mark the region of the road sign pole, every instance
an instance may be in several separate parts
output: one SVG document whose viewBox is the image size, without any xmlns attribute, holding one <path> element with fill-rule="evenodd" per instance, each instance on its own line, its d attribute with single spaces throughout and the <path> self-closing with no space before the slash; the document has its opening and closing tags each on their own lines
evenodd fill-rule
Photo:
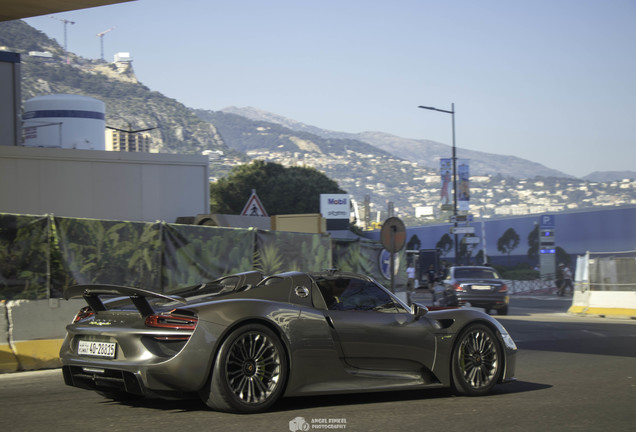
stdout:
<svg viewBox="0 0 636 432">
<path fill-rule="evenodd" d="M 390 284 L 391 292 L 395 294 L 395 279 L 394 275 L 395 271 L 394 257 L 394 253 L 396 246 L 395 240 L 397 228 L 395 225 L 392 225 L 390 234 L 391 238 L 390 240 L 391 244 L 390 257 L 390 279 L 391 283 Z"/>
<path fill-rule="evenodd" d="M 389 270 L 390 274 L 390 290 L 395 294 L 395 256 L 395 252 L 399 252 L 404 246 L 406 241 L 406 228 L 403 222 L 398 217 L 390 217 L 383 223 L 381 231 L 381 242 L 383 247 L 389 252 L 390 256 Z"/>
</svg>

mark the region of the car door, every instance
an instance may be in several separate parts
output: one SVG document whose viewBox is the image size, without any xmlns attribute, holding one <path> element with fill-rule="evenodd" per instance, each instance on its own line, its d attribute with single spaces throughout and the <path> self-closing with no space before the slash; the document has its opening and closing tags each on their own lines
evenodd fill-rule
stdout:
<svg viewBox="0 0 636 432">
<path fill-rule="evenodd" d="M 432 367 L 435 355 L 435 344 L 432 326 L 427 319 L 419 319 L 397 301 L 383 288 L 371 281 L 351 277 L 319 281 L 319 285 L 327 306 L 325 313 L 327 321 L 332 328 L 343 353 L 345 362 L 352 367 L 369 370 L 400 371 L 420 371 L 423 365 L 428 368 Z"/>
</svg>

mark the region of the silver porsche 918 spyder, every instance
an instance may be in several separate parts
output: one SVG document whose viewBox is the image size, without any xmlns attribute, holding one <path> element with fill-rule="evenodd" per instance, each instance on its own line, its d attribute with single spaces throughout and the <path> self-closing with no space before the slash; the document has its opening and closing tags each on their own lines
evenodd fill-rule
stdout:
<svg viewBox="0 0 636 432">
<path fill-rule="evenodd" d="M 169 295 L 128 287 L 105 285 L 85 285 L 68 288 L 65 298 L 83 297 L 87 304 L 67 327 L 67 334 L 60 353 L 65 384 L 94 390 L 109 398 L 122 399 L 131 395 L 147 397 L 172 398 L 200 397 L 212 409 L 229 412 L 250 413 L 265 411 L 281 397 L 323 394 L 449 387 L 458 393 L 471 396 L 486 394 L 497 384 L 514 380 L 516 345 L 501 323 L 481 311 L 457 308 L 433 310 L 417 304 L 409 306 L 369 276 L 332 270 L 318 273 L 291 272 L 265 277 L 257 271 L 235 274 Z"/>
</svg>

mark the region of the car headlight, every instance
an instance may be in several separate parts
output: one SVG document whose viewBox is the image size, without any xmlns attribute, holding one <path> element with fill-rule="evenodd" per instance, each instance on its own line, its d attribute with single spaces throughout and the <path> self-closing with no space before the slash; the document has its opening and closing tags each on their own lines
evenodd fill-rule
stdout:
<svg viewBox="0 0 636 432">
<path fill-rule="evenodd" d="M 514 341 L 511 336 L 507 333 L 502 331 L 501 335 L 503 340 L 506 347 L 513 350 L 517 350 L 517 347 Z"/>
</svg>

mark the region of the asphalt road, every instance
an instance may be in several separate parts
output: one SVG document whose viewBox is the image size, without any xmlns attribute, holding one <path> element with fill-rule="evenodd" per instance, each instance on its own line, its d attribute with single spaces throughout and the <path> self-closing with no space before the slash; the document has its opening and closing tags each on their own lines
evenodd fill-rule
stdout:
<svg viewBox="0 0 636 432">
<path fill-rule="evenodd" d="M 380 431 L 572 431 L 635 431 L 636 425 L 636 321 L 566 315 L 569 300 L 553 297 L 517 297 L 512 300 L 509 316 L 498 317 L 518 343 L 517 382 L 497 387 L 493 395 L 478 398 L 458 397 L 447 391 L 415 391 L 283 399 L 271 412 L 255 415 L 232 415 L 210 411 L 199 401 L 142 401 L 126 404 L 109 401 L 92 392 L 64 386 L 60 369 L 0 375 L 0 431 L 155 431 L 159 430 L 202 431 L 290 431 L 290 422 L 300 417 L 311 426 L 310 430 Z"/>
</svg>

